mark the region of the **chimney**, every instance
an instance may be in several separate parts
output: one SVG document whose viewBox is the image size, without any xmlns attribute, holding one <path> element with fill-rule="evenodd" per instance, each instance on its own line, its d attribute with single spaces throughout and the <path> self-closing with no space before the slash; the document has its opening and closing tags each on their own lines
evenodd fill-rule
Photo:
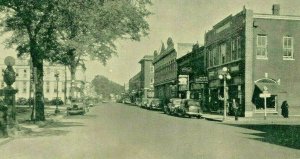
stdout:
<svg viewBox="0 0 300 159">
<path fill-rule="evenodd" d="M 280 15 L 280 5 L 278 4 L 273 4 L 272 10 L 272 14 L 275 15 Z"/>
</svg>

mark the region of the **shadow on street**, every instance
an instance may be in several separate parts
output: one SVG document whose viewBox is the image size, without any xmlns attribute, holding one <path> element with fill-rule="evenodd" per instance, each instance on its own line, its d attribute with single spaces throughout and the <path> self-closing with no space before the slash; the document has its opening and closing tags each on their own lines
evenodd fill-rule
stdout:
<svg viewBox="0 0 300 159">
<path fill-rule="evenodd" d="M 61 130 L 48 129 L 44 129 L 41 131 L 34 131 L 24 135 L 26 137 L 41 137 L 54 136 L 65 135 L 71 131 Z"/>
<path fill-rule="evenodd" d="M 26 137 L 41 137 L 54 136 L 65 135 L 71 131 L 59 129 L 60 128 L 72 127 L 85 126 L 85 125 L 79 122 L 67 122 L 55 121 L 51 121 L 39 126 L 39 128 L 25 131 L 24 132 L 23 136 Z"/>
<path fill-rule="evenodd" d="M 64 116 L 65 119 L 92 119 L 97 117 L 99 115 L 88 114 L 84 114 L 86 115 L 74 115 Z"/>
<path fill-rule="evenodd" d="M 68 127 L 83 126 L 85 125 L 79 122 L 52 122 L 47 124 L 44 126 L 40 126 L 43 128 L 53 128 Z"/>
<path fill-rule="evenodd" d="M 260 141 L 287 147 L 296 149 L 300 149 L 300 125 L 287 125 L 267 124 L 262 124 L 258 125 L 252 124 L 229 124 L 227 125 L 233 126 L 240 127 L 253 130 L 260 131 L 260 133 L 243 133 L 259 137 L 257 138 L 250 138 L 252 139 Z"/>
</svg>

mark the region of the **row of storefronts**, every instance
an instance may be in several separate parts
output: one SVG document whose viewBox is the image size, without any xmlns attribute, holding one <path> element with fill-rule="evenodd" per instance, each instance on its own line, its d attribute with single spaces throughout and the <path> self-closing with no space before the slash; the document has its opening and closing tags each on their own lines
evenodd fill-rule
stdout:
<svg viewBox="0 0 300 159">
<path fill-rule="evenodd" d="M 242 116 L 250 117 L 266 112 L 270 114 L 281 114 L 280 106 L 283 101 L 287 101 L 290 106 L 290 115 L 300 115 L 300 100 L 297 98 L 300 94 L 300 74 L 294 71 L 300 69 L 300 63 L 296 63 L 300 56 L 297 52 L 300 50 L 300 46 L 296 43 L 300 40 L 300 36 L 298 28 L 300 28 L 300 16 L 280 15 L 280 5 L 273 5 L 272 14 L 258 14 L 249 9 L 243 8 L 240 12 L 235 15 L 230 15 L 212 27 L 204 36 L 204 45 L 194 44 L 190 46 L 186 44 L 184 46 L 190 49 L 185 55 L 180 56 L 179 50 L 183 50 L 178 43 L 175 48 L 172 38 L 168 39 L 166 48 L 162 45 L 160 52 L 155 51 L 153 59 L 154 73 L 154 96 L 166 101 L 171 98 L 191 98 L 201 101 L 204 110 L 210 112 L 216 112 L 223 113 L 225 106 L 230 115 L 230 107 L 233 100 L 237 101 Z"/>
</svg>

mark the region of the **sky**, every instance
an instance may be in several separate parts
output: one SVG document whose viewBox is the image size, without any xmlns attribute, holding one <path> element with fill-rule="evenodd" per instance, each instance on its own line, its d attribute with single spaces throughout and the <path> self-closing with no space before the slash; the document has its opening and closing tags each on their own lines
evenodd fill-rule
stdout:
<svg viewBox="0 0 300 159">
<path fill-rule="evenodd" d="M 199 43 L 200 45 L 204 43 L 204 36 L 205 32 L 211 29 L 217 23 L 231 14 L 234 15 L 241 11 L 244 5 L 248 9 L 252 10 L 256 13 L 261 13 L 272 14 L 272 4 L 280 4 L 280 15 L 300 15 L 300 0 L 152 0 L 152 6 L 148 7 L 153 14 L 147 18 L 150 28 L 149 34 L 147 37 L 143 37 L 140 42 L 130 41 L 118 41 L 117 43 L 118 55 L 109 60 L 106 66 L 103 66 L 100 62 L 94 61 L 87 61 L 86 64 L 87 69 L 86 72 L 87 80 L 90 81 L 97 75 L 103 75 L 120 84 L 128 83 L 128 80 L 140 71 L 140 67 L 139 60 L 145 55 L 153 55 L 154 50 L 160 50 L 162 41 L 166 44 L 168 37 L 172 37 L 174 43 Z M 2 59 L 8 55 L 15 56 L 16 52 L 12 49 L 5 49 L 3 45 L 0 42 L 0 54 Z"/>
</svg>

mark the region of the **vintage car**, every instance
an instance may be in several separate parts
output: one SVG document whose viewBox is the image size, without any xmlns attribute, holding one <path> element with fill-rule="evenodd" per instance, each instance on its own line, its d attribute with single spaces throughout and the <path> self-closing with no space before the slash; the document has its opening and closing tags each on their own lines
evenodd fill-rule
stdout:
<svg viewBox="0 0 300 159">
<path fill-rule="evenodd" d="M 151 109 L 151 103 L 153 99 L 154 98 L 147 98 L 146 108 L 145 106 L 146 109 Z"/>
<path fill-rule="evenodd" d="M 184 99 L 183 101 L 182 99 L 180 106 L 176 110 L 176 114 L 180 116 L 196 117 L 199 118 L 202 116 L 202 110 L 201 110 L 199 101 L 197 101 L 193 99 Z"/>
<path fill-rule="evenodd" d="M 162 100 L 161 100 L 157 98 L 153 98 L 151 101 L 150 105 L 150 109 L 153 110 L 162 110 L 163 106 Z"/>
<path fill-rule="evenodd" d="M 175 114 L 176 112 L 176 111 L 180 105 L 182 100 L 183 99 L 177 98 L 171 98 L 169 103 L 168 104 L 164 106 L 164 113 L 171 115 Z"/>
<path fill-rule="evenodd" d="M 134 105 L 139 106 L 141 106 L 141 98 L 137 98 L 134 103 Z"/>
<path fill-rule="evenodd" d="M 146 108 L 147 106 L 148 99 L 146 98 L 142 98 L 141 103 L 141 108 Z"/>
<path fill-rule="evenodd" d="M 85 105 L 80 103 L 74 103 L 73 102 L 72 107 L 67 107 L 67 115 L 84 115 L 87 111 L 87 109 Z"/>
</svg>

